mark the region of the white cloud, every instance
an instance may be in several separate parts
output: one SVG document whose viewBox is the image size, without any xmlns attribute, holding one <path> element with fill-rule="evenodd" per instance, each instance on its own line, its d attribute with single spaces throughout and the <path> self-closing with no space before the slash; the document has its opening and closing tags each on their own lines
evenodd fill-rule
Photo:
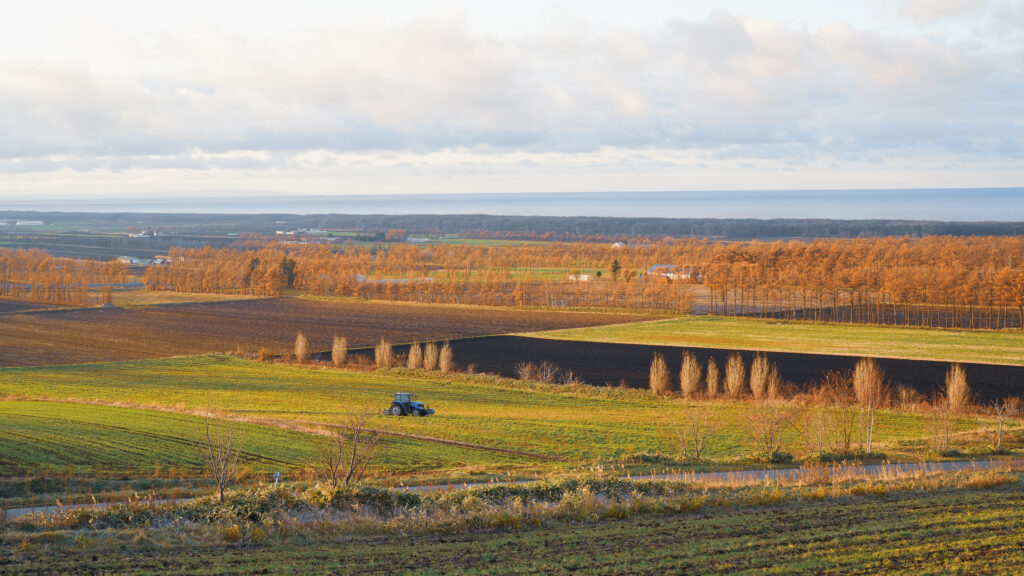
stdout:
<svg viewBox="0 0 1024 576">
<path fill-rule="evenodd" d="M 703 18 L 673 19 L 651 28 L 594 27 L 580 21 L 523 35 L 500 35 L 477 32 L 464 12 L 447 10 L 437 15 L 351 26 L 332 21 L 245 33 L 212 21 L 143 28 L 86 21 L 62 30 L 62 42 L 18 51 L 10 41 L 0 44 L 0 190 L 26 185 L 26 174 L 60 173 L 106 182 L 120 174 L 133 183 L 141 173 L 166 175 L 179 170 L 181 182 L 249 181 L 243 173 L 292 175 L 296 184 L 309 185 L 309 171 L 328 179 L 372 172 L 359 166 L 378 166 L 377 178 L 400 166 L 386 160 L 387 153 L 405 157 L 410 166 L 422 166 L 422 159 L 471 154 L 475 167 L 527 175 L 532 170 L 510 169 L 501 158 L 514 157 L 580 177 L 574 158 L 631 166 L 650 150 L 697 156 L 708 171 L 733 169 L 737 160 L 775 172 L 830 162 L 888 161 L 896 165 L 941 157 L 957 159 L 965 174 L 1020 161 L 1024 149 L 1024 83 L 1020 48 L 993 51 L 984 43 L 956 41 L 935 33 L 899 34 L 861 29 L 842 22 L 808 28 L 716 10 Z M 904 11 L 923 21 L 985 7 L 955 0 L 906 2 Z M 681 167 L 662 158 L 651 171 L 671 187 L 679 185 L 665 166 Z M 459 165 L 442 162 L 423 169 L 437 177 L 459 174 Z M 547 187 L 547 174 L 528 189 Z"/>
</svg>

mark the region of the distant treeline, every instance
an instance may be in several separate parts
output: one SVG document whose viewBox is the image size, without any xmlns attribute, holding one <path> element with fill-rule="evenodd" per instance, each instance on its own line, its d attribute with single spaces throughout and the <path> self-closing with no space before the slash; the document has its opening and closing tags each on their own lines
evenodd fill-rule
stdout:
<svg viewBox="0 0 1024 576">
<path fill-rule="evenodd" d="M 390 215 L 190 214 L 16 212 L 0 212 L 0 220 L 42 220 L 48 223 L 91 227 L 165 227 L 170 232 L 211 234 L 235 232 L 271 233 L 277 230 L 312 228 L 354 230 L 376 234 L 391 230 L 403 230 L 412 236 L 449 233 L 490 237 L 572 240 L 644 236 L 649 237 L 695 237 L 727 240 L 845 238 L 903 236 L 1024 236 L 1024 222 L 952 222 L 897 220 L 759 219 L 564 217 L 473 215 Z M 32 233 L 13 226 L 6 233 Z"/>
</svg>

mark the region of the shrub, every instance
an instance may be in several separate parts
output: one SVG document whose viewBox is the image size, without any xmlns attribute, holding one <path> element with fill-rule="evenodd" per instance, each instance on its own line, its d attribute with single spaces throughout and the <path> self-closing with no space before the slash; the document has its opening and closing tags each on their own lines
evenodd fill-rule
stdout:
<svg viewBox="0 0 1024 576">
<path fill-rule="evenodd" d="M 963 367 L 958 363 L 953 363 L 946 375 L 945 380 L 945 400 L 950 412 L 954 414 L 959 414 L 965 411 L 970 405 L 970 391 L 965 371 Z"/>
<path fill-rule="evenodd" d="M 728 358 L 725 371 L 725 382 L 727 391 L 730 396 L 737 397 L 745 392 L 746 384 L 746 371 L 742 357 L 738 352 L 733 352 Z"/>
<path fill-rule="evenodd" d="M 375 348 L 375 364 L 378 369 L 387 369 L 392 367 L 394 363 L 394 356 L 391 343 L 387 340 L 382 338 Z"/>
<path fill-rule="evenodd" d="M 220 528 L 219 536 L 224 542 L 235 543 L 241 539 L 241 533 L 238 525 L 234 524 Z"/>
<path fill-rule="evenodd" d="M 654 353 L 650 369 L 649 381 L 650 389 L 655 393 L 661 395 L 671 394 L 673 390 L 671 374 L 661 353 Z"/>
<path fill-rule="evenodd" d="M 720 375 L 718 366 L 714 358 L 712 357 L 708 359 L 705 378 L 706 386 L 706 392 L 709 398 L 713 398 L 718 394 L 720 385 Z"/>
<path fill-rule="evenodd" d="M 756 354 L 753 359 L 750 372 L 750 387 L 753 395 L 756 399 L 773 398 L 778 398 L 781 383 L 776 364 L 769 361 L 765 354 Z"/>
<path fill-rule="evenodd" d="M 346 337 L 339 335 L 335 335 L 333 339 L 332 348 L 332 362 L 336 367 L 344 364 L 347 358 L 348 346 Z"/>
<path fill-rule="evenodd" d="M 682 355 L 682 365 L 680 373 L 680 388 L 683 394 L 689 397 L 696 395 L 701 388 L 702 368 L 700 364 L 692 353 L 688 351 L 684 351 Z"/>
<path fill-rule="evenodd" d="M 532 381 L 537 380 L 537 366 L 531 362 L 520 362 L 515 365 L 514 370 L 518 379 L 525 381 Z"/>
<path fill-rule="evenodd" d="M 407 357 L 406 367 L 409 369 L 419 369 L 422 365 L 423 353 L 421 344 L 417 342 L 414 342 L 410 347 Z"/>
<path fill-rule="evenodd" d="M 453 352 L 449 342 L 445 341 L 440 350 L 439 355 L 438 364 L 439 368 L 442 373 L 449 373 L 454 369 Z"/>
<path fill-rule="evenodd" d="M 876 361 L 870 358 L 862 358 L 856 363 L 853 376 L 853 382 L 854 394 L 862 411 L 862 418 L 861 423 L 863 443 L 865 452 L 871 453 L 872 447 L 875 411 L 879 408 L 889 403 L 889 393 L 885 383 L 885 376 L 883 371 Z"/>
<path fill-rule="evenodd" d="M 270 350 L 266 348 L 261 348 L 257 355 L 257 359 L 262 362 L 268 361 L 272 358 L 272 354 Z"/>
<path fill-rule="evenodd" d="M 556 364 L 550 361 L 544 361 L 537 367 L 537 379 L 542 382 L 547 383 L 554 383 L 560 369 Z"/>
<path fill-rule="evenodd" d="M 309 355 L 309 344 L 307 339 L 302 332 L 298 332 L 295 340 L 294 349 L 294 355 L 297 362 L 302 363 L 307 362 Z"/>
<path fill-rule="evenodd" d="M 422 366 L 424 370 L 433 370 L 437 367 L 439 360 L 439 353 L 437 344 L 434 342 L 429 342 L 424 347 Z"/>
</svg>

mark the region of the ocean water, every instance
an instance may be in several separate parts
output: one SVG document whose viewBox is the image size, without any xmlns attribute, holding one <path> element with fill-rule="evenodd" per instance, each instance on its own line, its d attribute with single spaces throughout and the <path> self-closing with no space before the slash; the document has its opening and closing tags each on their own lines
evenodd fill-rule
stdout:
<svg viewBox="0 0 1024 576">
<path fill-rule="evenodd" d="M 916 189 L 862 190 L 618 192 L 572 193 L 355 195 L 335 196 L 227 193 L 205 196 L 171 196 L 159 198 L 59 199 L 17 199 L 0 201 L 0 210 L 25 210 L 83 212 L 259 213 L 278 214 L 474 214 L 546 216 L 595 216 L 688 218 L 758 218 L 893 219 L 959 221 L 1024 221 L 1024 188 L 978 188 L 974 189 Z"/>
</svg>

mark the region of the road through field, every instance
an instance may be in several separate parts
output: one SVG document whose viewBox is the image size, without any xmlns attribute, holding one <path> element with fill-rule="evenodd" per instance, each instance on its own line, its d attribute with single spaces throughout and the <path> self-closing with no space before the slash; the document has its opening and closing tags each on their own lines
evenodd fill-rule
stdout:
<svg viewBox="0 0 1024 576">
<path fill-rule="evenodd" d="M 619 478 L 625 480 L 665 480 L 709 484 L 749 484 L 779 482 L 799 482 L 809 478 L 819 479 L 822 475 L 849 480 L 868 477 L 891 477 L 919 473 L 924 474 L 970 470 L 985 470 L 1014 465 L 1024 464 L 1024 460 L 988 459 L 984 460 L 911 463 L 891 463 L 864 465 L 842 465 L 811 468 L 755 469 L 712 472 L 674 473 L 625 476 Z M 115 506 L 123 503 L 98 502 L 71 505 L 12 508 L 0 515 L 8 522 L 30 514 L 46 514 L 84 508 L 105 508 Z M 518 480 L 481 483 L 436 484 L 399 487 L 395 489 L 422 493 L 454 490 L 485 486 L 530 484 L 536 480 Z M 146 503 L 153 506 L 191 500 L 192 498 L 154 500 Z"/>
</svg>

